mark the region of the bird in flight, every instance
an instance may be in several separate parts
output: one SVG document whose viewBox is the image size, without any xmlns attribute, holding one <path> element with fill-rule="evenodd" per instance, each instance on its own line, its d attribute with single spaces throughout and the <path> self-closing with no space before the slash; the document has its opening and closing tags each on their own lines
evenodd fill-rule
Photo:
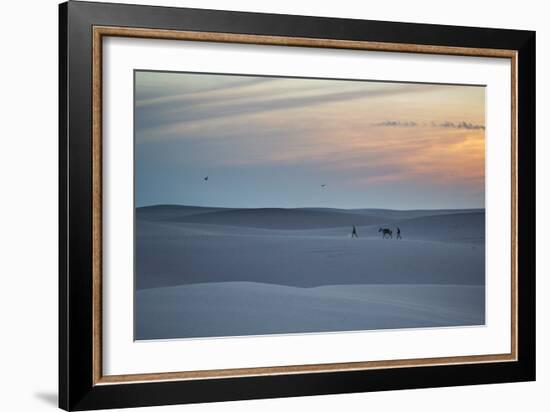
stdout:
<svg viewBox="0 0 550 412">
<path fill-rule="evenodd" d="M 321 187 L 324 187 L 322 188 L 326 187 L 326 184 L 322 184 Z"/>
<path fill-rule="evenodd" d="M 202 180 L 207 181 L 208 181 L 209 176 L 205 176 L 207 177 L 203 177 L 205 178 Z"/>
</svg>

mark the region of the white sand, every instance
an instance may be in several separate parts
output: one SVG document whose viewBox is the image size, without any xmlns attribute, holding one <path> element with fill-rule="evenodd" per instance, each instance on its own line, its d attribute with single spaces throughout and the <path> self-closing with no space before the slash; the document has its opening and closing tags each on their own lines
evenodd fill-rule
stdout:
<svg viewBox="0 0 550 412">
<path fill-rule="evenodd" d="M 484 324 L 484 288 L 480 286 L 446 285 L 343 285 L 303 288 L 247 282 L 221 282 L 148 289 L 136 292 L 136 339 L 145 339 L 228 336 L 361 330 L 476 325 Z"/>
<path fill-rule="evenodd" d="M 215 336 L 439 326 L 477 325 L 484 323 L 484 212 L 479 210 L 455 211 L 409 211 L 306 209 L 267 209 L 243 210 L 171 206 L 137 209 L 136 337 L 142 339 L 177 337 Z M 401 229 L 403 240 L 383 240 L 378 232 L 380 226 Z M 359 239 L 350 238 L 352 224 L 357 226 Z"/>
</svg>

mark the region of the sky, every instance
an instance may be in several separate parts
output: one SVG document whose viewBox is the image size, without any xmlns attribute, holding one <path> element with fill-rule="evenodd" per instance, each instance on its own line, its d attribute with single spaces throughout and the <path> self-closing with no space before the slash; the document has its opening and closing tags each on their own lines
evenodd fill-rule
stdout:
<svg viewBox="0 0 550 412">
<path fill-rule="evenodd" d="M 135 199 L 137 207 L 158 204 L 256 208 L 277 207 L 287 208 L 304 207 L 415 209 L 484 208 L 485 132 L 485 87 L 479 86 L 425 84 L 364 81 L 135 71 Z"/>
</svg>

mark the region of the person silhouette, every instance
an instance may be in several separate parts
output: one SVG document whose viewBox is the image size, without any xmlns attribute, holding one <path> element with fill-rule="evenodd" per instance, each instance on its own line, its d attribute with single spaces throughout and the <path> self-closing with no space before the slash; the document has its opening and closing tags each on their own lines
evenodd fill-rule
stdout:
<svg viewBox="0 0 550 412">
<path fill-rule="evenodd" d="M 352 238 L 358 238 L 357 230 L 356 229 L 355 225 L 353 225 L 352 233 L 351 237 L 352 235 Z"/>
<path fill-rule="evenodd" d="M 397 229 L 397 235 L 396 239 L 402 239 L 401 234 L 400 228 L 398 226 Z"/>
</svg>

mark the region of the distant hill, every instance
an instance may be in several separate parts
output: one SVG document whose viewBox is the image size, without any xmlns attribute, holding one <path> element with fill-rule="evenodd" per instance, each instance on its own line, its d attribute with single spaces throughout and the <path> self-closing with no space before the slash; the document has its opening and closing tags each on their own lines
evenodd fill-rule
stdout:
<svg viewBox="0 0 550 412">
<path fill-rule="evenodd" d="M 255 228 L 290 230 L 329 228 L 348 226 L 365 226 L 397 222 L 406 219 L 453 214 L 484 214 L 483 210 L 478 209 L 456 210 L 418 210 L 404 211 L 377 209 L 353 209 L 349 210 L 328 208 L 244 208 L 240 209 L 173 205 L 160 205 L 137 208 L 137 216 L 139 220 L 176 222 L 230 226 L 239 226 Z"/>
<path fill-rule="evenodd" d="M 271 208 L 267 209 L 239 209 L 215 211 L 215 212 L 181 216 L 173 220 L 180 222 L 249 227 L 275 229 L 303 229 L 336 227 L 358 225 L 370 225 L 380 221 L 379 217 L 362 214 L 359 215 L 351 213 L 328 211 L 321 211 L 302 209 L 280 209 Z"/>
<path fill-rule="evenodd" d="M 156 220 L 154 221 L 165 220 L 169 221 L 186 216 L 194 215 L 219 211 L 224 210 L 230 210 L 232 209 L 213 207 L 187 206 L 181 205 L 154 205 L 150 206 L 140 207 L 136 208 L 136 214 L 138 218 L 142 218 L 148 220 Z"/>
<path fill-rule="evenodd" d="M 476 243 L 485 241 L 485 211 L 477 212 L 444 214 L 440 215 L 425 216 L 397 221 L 393 223 L 401 229 L 403 237 L 421 240 L 436 240 L 453 241 L 472 242 Z"/>
</svg>

